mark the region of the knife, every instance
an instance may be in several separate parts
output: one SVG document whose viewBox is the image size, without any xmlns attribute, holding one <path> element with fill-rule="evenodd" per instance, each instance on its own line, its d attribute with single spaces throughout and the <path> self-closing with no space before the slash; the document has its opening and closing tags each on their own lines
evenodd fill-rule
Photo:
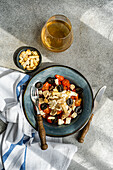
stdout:
<svg viewBox="0 0 113 170">
<path fill-rule="evenodd" d="M 82 130 L 81 136 L 79 137 L 78 142 L 83 143 L 84 141 L 85 136 L 87 133 L 89 129 L 90 125 L 91 122 L 95 112 L 96 112 L 96 111 L 98 107 L 98 105 L 106 89 L 106 86 L 104 86 L 100 88 L 97 92 L 94 99 L 94 105 L 93 110 L 91 114 L 90 118 L 88 122 Z"/>
</svg>

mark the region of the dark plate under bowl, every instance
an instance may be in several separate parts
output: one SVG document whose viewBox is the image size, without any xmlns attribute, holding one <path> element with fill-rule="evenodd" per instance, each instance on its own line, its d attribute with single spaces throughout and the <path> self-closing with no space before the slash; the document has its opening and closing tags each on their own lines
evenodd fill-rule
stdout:
<svg viewBox="0 0 113 170">
<path fill-rule="evenodd" d="M 29 123 L 37 130 L 36 125 L 36 121 L 34 115 L 35 114 L 34 109 L 30 96 L 30 87 L 36 83 L 38 81 L 44 82 L 48 77 L 54 77 L 55 74 L 57 74 L 61 75 L 70 80 L 70 82 L 72 82 L 83 89 L 83 110 L 81 114 L 74 119 L 73 120 L 69 125 L 63 125 L 59 126 L 57 125 L 53 125 L 45 121 L 45 119 L 43 119 L 44 126 L 46 131 L 46 133 L 48 136 L 52 136 L 61 137 L 69 135 L 74 133 L 81 129 L 85 124 L 89 118 L 93 107 L 93 95 L 92 90 L 90 85 L 86 79 L 82 74 L 75 70 L 69 67 L 56 65 L 55 66 L 51 66 L 44 69 L 37 73 L 29 82 L 23 95 L 23 106 L 25 115 Z"/>
<path fill-rule="evenodd" d="M 23 47 L 18 48 L 15 52 L 13 56 L 14 63 L 15 63 L 17 67 L 21 69 L 27 73 L 31 73 L 36 71 L 36 69 L 37 71 L 41 63 L 42 59 L 42 57 L 40 53 L 36 48 L 27 46 L 23 46 Z M 20 62 L 19 64 L 19 57 L 22 51 L 27 51 L 25 50 L 30 49 L 32 51 L 37 51 L 37 52 L 39 56 L 39 63 L 35 69 L 33 70 L 28 70 L 24 69 L 22 65 L 21 64 Z"/>
</svg>

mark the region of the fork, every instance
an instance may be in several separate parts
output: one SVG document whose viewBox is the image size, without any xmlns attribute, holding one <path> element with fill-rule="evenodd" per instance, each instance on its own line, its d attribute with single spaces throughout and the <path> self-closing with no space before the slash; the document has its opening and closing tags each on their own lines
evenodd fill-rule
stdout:
<svg viewBox="0 0 113 170">
<path fill-rule="evenodd" d="M 30 92 L 31 96 L 31 99 L 36 109 L 37 113 L 36 115 L 35 115 L 38 127 L 38 131 L 41 142 L 41 148 L 42 150 L 46 150 L 48 147 L 48 145 L 46 143 L 46 134 L 45 129 L 43 125 L 43 122 L 42 117 L 38 108 L 37 103 L 39 99 L 38 89 L 36 88 L 34 87 L 36 86 L 31 86 L 31 94 Z"/>
</svg>

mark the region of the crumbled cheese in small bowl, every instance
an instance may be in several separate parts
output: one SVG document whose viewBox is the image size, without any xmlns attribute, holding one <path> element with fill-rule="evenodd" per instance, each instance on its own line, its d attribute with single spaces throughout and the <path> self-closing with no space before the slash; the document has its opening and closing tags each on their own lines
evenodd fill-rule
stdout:
<svg viewBox="0 0 113 170">
<path fill-rule="evenodd" d="M 31 47 L 23 46 L 25 47 L 21 47 L 16 50 L 13 56 L 14 63 L 15 63 L 17 67 L 25 72 L 30 73 L 36 71 L 39 67 L 41 63 L 42 59 L 42 57 L 40 53 L 36 48 L 32 47 Z"/>
</svg>

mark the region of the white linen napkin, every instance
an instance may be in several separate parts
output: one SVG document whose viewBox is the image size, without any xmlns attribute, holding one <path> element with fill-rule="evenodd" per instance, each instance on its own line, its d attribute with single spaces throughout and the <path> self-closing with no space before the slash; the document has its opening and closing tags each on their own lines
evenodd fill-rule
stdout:
<svg viewBox="0 0 113 170">
<path fill-rule="evenodd" d="M 21 99 L 20 86 L 23 84 L 29 79 L 29 76 L 19 72 L 0 67 L 0 98 L 1 108 L 0 117 L 3 121 L 7 123 L 7 127 L 5 131 L 0 136 L 0 154 L 1 152 L 0 168 L 4 168 L 6 170 L 29 170 L 33 169 L 34 170 L 65 170 L 68 168 L 72 158 L 74 154 L 77 150 L 77 148 L 75 145 L 62 143 L 62 138 L 60 138 L 46 137 L 46 138 L 48 145 L 48 149 L 46 150 L 41 150 L 39 137 L 37 131 L 35 131 L 27 121 L 24 115 L 21 103 L 22 97 Z M 18 101 L 19 98 L 19 103 Z"/>
</svg>

